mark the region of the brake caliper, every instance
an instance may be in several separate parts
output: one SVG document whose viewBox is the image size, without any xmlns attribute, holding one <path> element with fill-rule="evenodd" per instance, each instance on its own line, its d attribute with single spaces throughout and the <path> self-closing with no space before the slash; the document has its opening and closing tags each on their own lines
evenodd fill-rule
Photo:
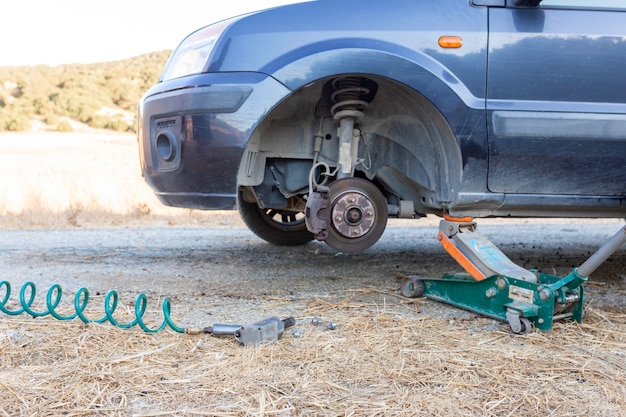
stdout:
<svg viewBox="0 0 626 417">
<path fill-rule="evenodd" d="M 330 198 L 330 189 L 326 186 L 320 186 L 317 187 L 317 191 L 310 194 L 306 205 L 305 214 L 305 221 L 307 228 L 314 236 L 316 240 L 324 241 L 328 235 L 327 225 L 325 220 Z"/>
</svg>

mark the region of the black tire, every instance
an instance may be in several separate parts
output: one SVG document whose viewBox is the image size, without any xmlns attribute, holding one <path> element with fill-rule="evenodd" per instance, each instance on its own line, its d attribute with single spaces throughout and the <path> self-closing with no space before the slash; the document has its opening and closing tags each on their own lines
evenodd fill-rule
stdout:
<svg viewBox="0 0 626 417">
<path fill-rule="evenodd" d="M 282 246 L 294 246 L 303 245 L 313 240 L 314 236 L 307 230 L 303 213 L 277 209 L 260 209 L 256 203 L 249 203 L 244 200 L 241 195 L 241 191 L 239 191 L 238 198 L 238 210 L 243 221 L 250 230 L 260 238 L 272 244 Z"/>
</svg>

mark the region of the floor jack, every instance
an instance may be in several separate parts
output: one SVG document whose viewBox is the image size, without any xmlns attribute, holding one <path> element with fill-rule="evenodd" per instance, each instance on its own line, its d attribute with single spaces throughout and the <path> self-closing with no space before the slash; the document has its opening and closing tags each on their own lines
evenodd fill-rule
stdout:
<svg viewBox="0 0 626 417">
<path fill-rule="evenodd" d="M 490 241 L 476 230 L 476 223 L 470 218 L 457 219 L 446 217 L 441 221 L 437 239 L 448 253 L 465 269 L 466 273 L 446 274 L 440 278 L 424 278 L 410 276 L 401 284 L 401 295 L 408 297 L 418 297 L 423 295 L 429 298 L 454 305 L 461 308 L 507 322 L 514 334 L 527 334 L 533 326 L 544 331 L 551 331 L 554 321 L 565 319 L 580 322 L 584 315 L 584 283 L 588 280 L 588 276 L 594 271 L 626 241 L 626 225 L 619 231 L 583 264 L 564 277 L 553 276 L 533 270 L 527 270 L 515 264 L 509 259 Z"/>
</svg>

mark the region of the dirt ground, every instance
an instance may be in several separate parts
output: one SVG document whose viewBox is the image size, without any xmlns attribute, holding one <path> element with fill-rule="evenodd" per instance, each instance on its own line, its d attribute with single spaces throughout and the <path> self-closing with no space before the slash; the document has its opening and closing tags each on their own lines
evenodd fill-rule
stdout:
<svg viewBox="0 0 626 417">
<path fill-rule="evenodd" d="M 37 312 L 51 284 L 60 283 L 64 294 L 58 310 L 70 314 L 72 300 L 80 286 L 90 291 L 90 317 L 101 317 L 104 294 L 111 289 L 119 291 L 118 321 L 129 320 L 139 292 L 148 295 L 147 320 L 152 327 L 161 323 L 159 308 L 164 297 L 171 298 L 173 321 L 183 327 L 203 327 L 218 323 L 246 324 L 269 316 L 294 317 L 297 323 L 275 344 L 243 348 L 231 336 L 183 335 L 170 330 L 148 335 L 136 327 L 125 331 L 107 324 L 56 321 L 49 316 L 34 319 L 26 314 L 0 317 L 0 413 L 7 415 L 298 415 L 483 415 L 626 416 L 626 248 L 622 248 L 594 273 L 586 288 L 590 303 L 583 323 L 558 322 L 550 333 L 534 330 L 529 335 L 513 335 L 506 324 L 424 298 L 408 299 L 399 296 L 400 275 L 409 274 L 433 277 L 460 269 L 436 242 L 437 220 L 391 221 L 381 241 L 362 255 L 343 255 L 318 242 L 290 249 L 265 244 L 240 225 L 235 213 L 219 212 L 207 227 L 125 227 L 9 230 L 0 231 L 0 278 L 10 282 L 12 294 L 6 308 L 16 309 L 19 289 L 27 280 L 37 284 Z M 481 220 L 478 228 L 518 264 L 559 276 L 567 274 L 624 224 L 620 220 Z M 313 317 L 323 322 L 314 326 Z"/>
<path fill-rule="evenodd" d="M 435 240 L 439 220 L 391 221 L 380 242 L 362 254 L 348 257 L 316 241 L 300 247 L 282 248 L 266 244 L 244 228 L 236 213 L 184 210 L 162 207 L 140 176 L 135 136 L 98 132 L 62 133 L 0 134 L 0 283 L 0 387 L 0 416 L 193 416 L 538 416 L 626 416 L 626 246 L 622 248 L 593 274 L 585 288 L 588 299 L 587 317 L 581 323 L 558 321 L 550 333 L 534 330 L 525 335 L 512 335 L 507 324 L 424 298 L 406 299 L 398 292 L 403 274 L 437 277 L 460 269 Z M 479 229 L 519 265 L 559 276 L 566 275 L 623 226 L 623 220 L 484 220 L 479 220 Z M 162 324 L 165 297 L 171 301 L 171 318 L 176 326 L 200 328 L 218 323 L 247 324 L 268 317 L 293 317 L 297 321 L 275 344 L 241 347 L 232 336 L 188 335 L 169 329 L 154 333 L 102 324 L 35 316 L 46 311 L 46 297 L 58 315 L 71 316 L 77 309 L 74 301 L 82 286 L 90 291 L 85 319 L 106 318 L 104 308 L 116 299 L 111 290 L 117 290 L 117 307 L 111 317 L 122 325 L 131 322 L 142 292 L 148 298 L 144 319 L 151 330 Z M 12 315 L 28 304 L 31 312 Z"/>
</svg>

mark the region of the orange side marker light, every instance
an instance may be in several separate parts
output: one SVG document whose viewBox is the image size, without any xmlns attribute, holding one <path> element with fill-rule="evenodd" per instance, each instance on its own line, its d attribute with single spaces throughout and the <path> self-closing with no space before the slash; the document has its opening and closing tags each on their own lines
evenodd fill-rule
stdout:
<svg viewBox="0 0 626 417">
<path fill-rule="evenodd" d="M 438 41 L 439 46 L 443 48 L 450 49 L 459 48 L 462 46 L 463 42 L 462 38 L 458 36 L 441 36 Z"/>
</svg>

